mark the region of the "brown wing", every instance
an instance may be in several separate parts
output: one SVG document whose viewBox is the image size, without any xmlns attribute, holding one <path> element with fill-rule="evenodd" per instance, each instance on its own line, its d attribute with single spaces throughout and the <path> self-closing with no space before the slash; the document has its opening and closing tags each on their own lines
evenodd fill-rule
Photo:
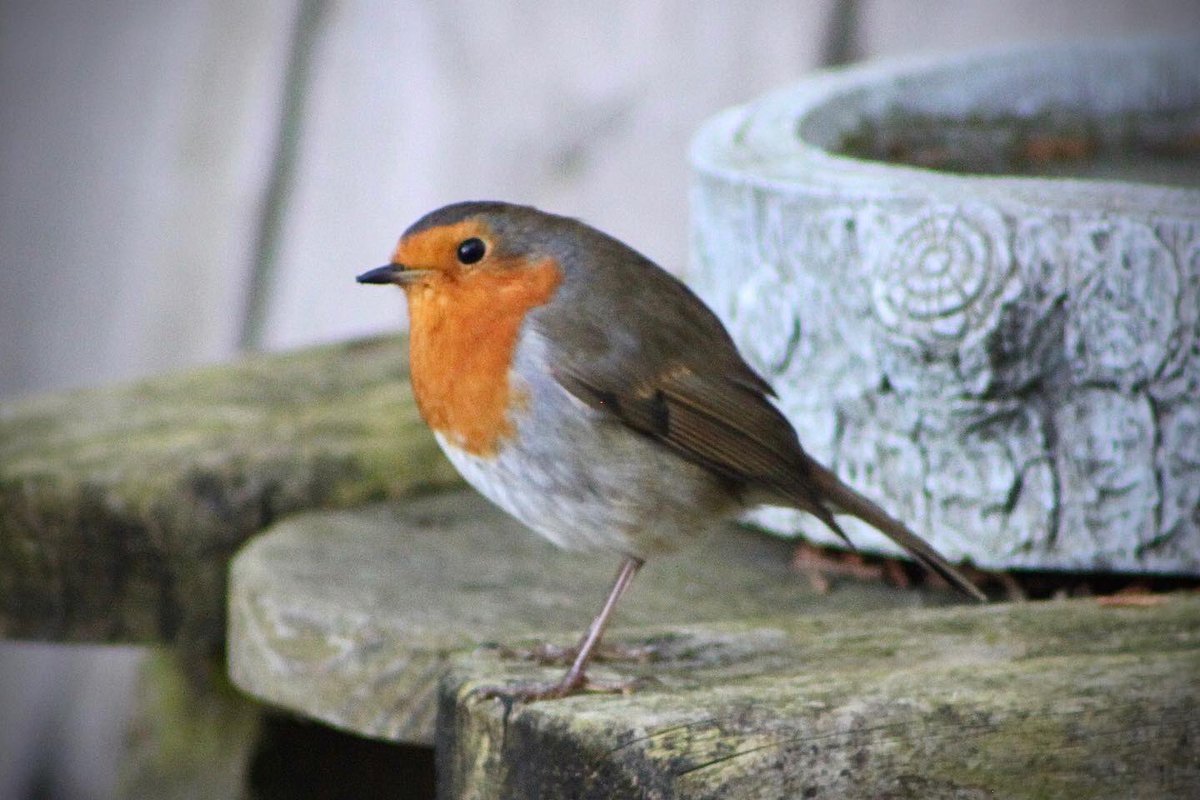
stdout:
<svg viewBox="0 0 1200 800">
<path fill-rule="evenodd" d="M 698 375 L 693 368 L 677 362 L 652 378 L 630 387 L 603 386 L 577 373 L 558 371 L 554 377 L 570 392 L 593 407 L 610 413 L 634 430 L 656 440 L 688 460 L 698 464 L 744 488 L 764 490 L 818 517 L 842 538 L 850 542 L 818 494 L 808 476 L 812 460 L 804 453 L 790 424 L 759 389 L 744 380 L 715 380 Z"/>
</svg>

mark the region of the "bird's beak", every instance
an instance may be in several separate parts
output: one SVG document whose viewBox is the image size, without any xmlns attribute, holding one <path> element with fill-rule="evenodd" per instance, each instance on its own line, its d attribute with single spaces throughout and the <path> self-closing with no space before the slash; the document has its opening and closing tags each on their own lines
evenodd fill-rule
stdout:
<svg viewBox="0 0 1200 800">
<path fill-rule="evenodd" d="M 357 282 L 363 284 L 379 284 L 396 283 L 399 275 L 402 274 L 402 268 L 395 264 L 388 264 L 367 271 L 357 276 Z"/>
<path fill-rule="evenodd" d="M 357 282 L 363 284 L 396 284 L 402 286 L 416 282 L 429 273 L 429 270 L 409 269 L 399 264 L 391 263 L 367 271 L 357 276 Z"/>
</svg>

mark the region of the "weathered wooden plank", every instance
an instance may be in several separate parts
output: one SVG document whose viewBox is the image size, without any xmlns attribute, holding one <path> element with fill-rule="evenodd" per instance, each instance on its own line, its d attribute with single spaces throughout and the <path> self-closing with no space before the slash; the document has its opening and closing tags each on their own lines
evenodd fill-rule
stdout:
<svg viewBox="0 0 1200 800">
<path fill-rule="evenodd" d="M 565 553 L 546 543 L 471 491 L 346 511 L 303 514 L 284 520 L 241 550 L 231 568 L 228 660 L 235 684 L 264 701 L 363 735 L 412 742 L 433 742 L 437 686 L 455 653 L 469 652 L 486 641 L 515 646 L 545 636 L 558 644 L 573 644 L 599 607 L 619 559 Z M 616 626 L 644 626 L 756 617 L 771 613 L 822 614 L 956 601 L 954 594 L 895 590 L 879 584 L 843 584 L 827 595 L 818 595 L 808 582 L 789 570 L 789 543 L 732 526 L 722 534 L 673 556 L 649 562 L 618 608 Z"/>
<path fill-rule="evenodd" d="M 895 611 L 884 614 L 783 618 L 662 630 L 626 641 L 656 641 L 663 660 L 651 665 L 607 665 L 606 673 L 655 676 L 659 681 L 629 696 L 584 696 L 517 707 L 471 694 L 481 684 L 549 676 L 544 671 L 479 653 L 457 661 L 442 690 L 437 747 L 444 798 L 855 798 L 1195 797 L 1200 771 L 1200 596 L 1189 593 L 1151 607 L 1105 607 L 1092 600 Z"/>
<path fill-rule="evenodd" d="M 218 645 L 223 639 L 226 565 L 239 544 L 281 515 L 311 507 L 338 507 L 458 482 L 415 410 L 407 380 L 405 347 L 399 338 L 386 338 L 257 358 L 123 386 L 47 396 L 0 406 L 0 636 L 75 641 L 166 641 Z"/>
</svg>

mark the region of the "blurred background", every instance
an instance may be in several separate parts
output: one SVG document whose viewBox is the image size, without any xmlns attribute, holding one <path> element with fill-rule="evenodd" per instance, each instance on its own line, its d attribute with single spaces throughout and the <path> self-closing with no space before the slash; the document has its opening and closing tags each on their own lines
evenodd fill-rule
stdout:
<svg viewBox="0 0 1200 800">
<path fill-rule="evenodd" d="M 934 0 L 613 0 L 603 3 L 520 0 L 159 0 L 0 0 L 0 402 L 47 391 L 102 384 L 234 357 L 241 351 L 285 349 L 395 329 L 403 323 L 400 295 L 356 288 L 354 274 L 385 261 L 400 231 L 425 211 L 454 200 L 495 198 L 525 202 L 582 218 L 617 235 L 675 272 L 686 271 L 688 139 L 701 121 L 728 105 L 744 103 L 815 68 L 864 59 L 1068 38 L 1126 36 L 1200 30 L 1200 4 L 1190 0 Z M 135 685 L 137 649 L 0 643 L 0 799 L 111 797 Z"/>
</svg>

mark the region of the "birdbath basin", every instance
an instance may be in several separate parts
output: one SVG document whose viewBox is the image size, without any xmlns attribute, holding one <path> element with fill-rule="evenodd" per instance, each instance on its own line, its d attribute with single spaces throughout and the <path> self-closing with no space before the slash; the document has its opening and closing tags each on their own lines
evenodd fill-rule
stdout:
<svg viewBox="0 0 1200 800">
<path fill-rule="evenodd" d="M 722 317 L 749 358 L 777 387 L 780 403 L 809 451 L 909 523 L 948 555 L 987 567 L 1200 574 L 1200 39 L 1045 46 L 859 67 L 822 73 L 709 120 L 695 137 L 691 282 Z M 767 508 L 752 519 L 771 530 L 834 543 L 824 531 L 792 512 Z M 849 519 L 852 538 L 865 549 L 892 552 L 889 542 Z"/>
</svg>

